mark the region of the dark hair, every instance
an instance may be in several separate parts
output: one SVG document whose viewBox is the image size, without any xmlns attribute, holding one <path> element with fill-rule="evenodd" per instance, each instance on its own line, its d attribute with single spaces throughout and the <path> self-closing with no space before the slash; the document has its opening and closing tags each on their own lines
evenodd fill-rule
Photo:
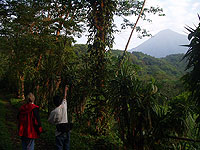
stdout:
<svg viewBox="0 0 200 150">
<path fill-rule="evenodd" d="M 59 107 L 57 106 L 61 105 L 62 101 L 61 97 L 57 95 L 56 94 L 53 98 L 53 102 L 56 107 Z"/>
</svg>

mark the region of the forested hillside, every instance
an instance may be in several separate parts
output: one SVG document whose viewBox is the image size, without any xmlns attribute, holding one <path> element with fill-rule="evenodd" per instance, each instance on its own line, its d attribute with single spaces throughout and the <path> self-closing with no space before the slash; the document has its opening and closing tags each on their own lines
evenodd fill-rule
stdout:
<svg viewBox="0 0 200 150">
<path fill-rule="evenodd" d="M 156 58 L 149 55 L 144 54 L 141 52 L 131 52 L 133 53 L 127 52 L 128 57 L 131 62 L 138 67 L 138 73 L 142 75 L 145 79 L 151 79 L 152 77 L 156 79 L 168 79 L 177 80 L 181 77 L 186 73 L 185 68 L 186 70 L 186 63 L 184 59 L 183 60 L 184 54 L 175 54 L 169 55 L 163 58 Z M 77 55 L 79 56 L 83 54 L 86 54 L 87 50 L 87 46 L 82 44 L 76 44 L 74 47 L 74 49 Z M 111 56 L 118 58 L 122 56 L 124 52 L 120 50 L 111 50 Z"/>
<path fill-rule="evenodd" d="M 158 85 L 161 92 L 163 94 L 167 97 L 171 97 L 175 96 L 180 93 L 183 89 L 183 82 L 180 80 L 182 76 L 186 73 L 185 68 L 186 68 L 186 64 L 185 60 L 182 60 L 184 55 L 185 54 L 175 54 L 162 58 L 157 58 L 144 54 L 141 52 L 135 52 L 129 53 L 128 51 L 128 57 L 132 64 L 136 65 L 138 70 L 138 74 L 141 78 L 143 80 L 148 81 L 154 79 L 156 80 L 157 84 Z M 123 52 L 118 50 L 113 50 L 112 53 L 115 57 L 120 56 L 122 56 Z"/>
</svg>

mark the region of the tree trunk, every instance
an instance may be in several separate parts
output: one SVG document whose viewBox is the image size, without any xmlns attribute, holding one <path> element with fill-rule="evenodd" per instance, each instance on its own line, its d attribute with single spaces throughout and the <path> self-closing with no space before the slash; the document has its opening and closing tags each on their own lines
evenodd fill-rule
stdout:
<svg viewBox="0 0 200 150">
<path fill-rule="evenodd" d="M 25 100 L 24 89 L 24 75 L 19 75 L 19 82 L 18 93 L 18 97 L 23 99 L 24 100 Z"/>
</svg>

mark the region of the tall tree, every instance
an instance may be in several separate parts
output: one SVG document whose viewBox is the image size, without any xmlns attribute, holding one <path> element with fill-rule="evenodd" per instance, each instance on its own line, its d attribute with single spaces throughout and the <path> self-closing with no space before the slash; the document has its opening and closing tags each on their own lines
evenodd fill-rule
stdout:
<svg viewBox="0 0 200 150">
<path fill-rule="evenodd" d="M 41 69 L 45 67 L 46 69 L 53 67 L 52 65 L 48 63 L 44 66 L 45 63 L 41 63 L 55 57 L 55 55 L 61 58 L 61 55 L 67 54 L 63 52 L 66 51 L 66 47 L 70 47 L 73 40 L 73 36 L 80 34 L 82 30 L 80 22 L 84 20 L 84 8 L 80 2 L 81 1 L 58 1 L 60 0 L 49 2 L 51 1 L 30 1 L 26 0 L 22 1 L 16 1 L 4 0 L 0 2 L 1 12 L 0 21 L 1 25 L 0 34 L 5 40 L 6 38 L 4 45 L 10 45 L 3 48 L 10 54 L 12 61 L 11 65 L 16 72 L 14 73 L 18 75 L 19 83 L 19 96 L 24 97 L 24 86 L 25 78 L 28 77 L 28 79 L 32 78 L 32 82 L 34 82 L 35 87 L 39 88 L 40 73 Z M 49 76 L 54 76 L 53 74 L 60 76 L 61 74 L 63 63 L 55 61 L 59 67 L 56 71 L 52 71 Z M 49 87 L 52 87 L 51 83 L 55 82 L 60 83 L 59 80 L 61 79 L 51 79 L 54 81 L 49 81 L 48 77 L 42 81 L 47 83 L 43 84 Z M 65 59 L 57 59 L 63 61 Z M 29 76 L 32 74 L 32 77 Z"/>
<path fill-rule="evenodd" d="M 103 118 L 102 113 L 106 104 L 104 90 L 103 86 L 105 85 L 105 81 L 108 76 L 107 72 L 106 67 L 108 61 L 107 61 L 105 56 L 108 51 L 112 48 L 114 39 L 113 33 L 117 30 L 116 26 L 114 23 L 114 16 L 118 16 L 123 18 L 124 22 L 122 25 L 122 29 L 128 26 L 134 27 L 134 23 L 129 22 L 125 17 L 132 15 L 138 15 L 143 5 L 143 2 L 136 0 L 132 1 L 126 0 L 86 0 L 87 11 L 88 29 L 89 34 L 88 39 L 88 52 L 90 56 L 90 62 L 91 78 L 93 79 L 91 88 L 93 89 L 92 97 L 98 116 L 96 116 L 97 120 L 96 122 L 99 122 L 99 118 Z M 161 12 L 163 9 L 151 7 L 150 9 L 146 8 L 145 7 L 144 11 L 141 15 L 144 20 L 146 20 L 145 12 L 152 13 Z M 137 29 L 139 31 L 142 29 L 138 26 Z M 145 34 L 148 32 L 142 32 Z"/>
</svg>

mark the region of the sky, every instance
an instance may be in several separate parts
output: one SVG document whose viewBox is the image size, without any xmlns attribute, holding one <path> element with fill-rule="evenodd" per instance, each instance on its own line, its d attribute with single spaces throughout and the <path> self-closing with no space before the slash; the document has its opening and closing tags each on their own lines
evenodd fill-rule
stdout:
<svg viewBox="0 0 200 150">
<path fill-rule="evenodd" d="M 158 6 L 163 9 L 164 16 L 153 15 L 147 14 L 147 17 L 151 19 L 152 21 L 151 23 L 144 21 L 141 19 L 139 20 L 138 25 L 148 30 L 153 36 L 159 32 L 159 31 L 167 29 L 170 29 L 181 34 L 187 34 L 187 30 L 185 28 L 186 25 L 191 26 L 189 27 L 195 28 L 195 24 L 197 26 L 199 22 L 198 15 L 196 14 L 200 14 L 200 0 L 146 0 L 145 7 L 149 8 L 151 6 Z M 131 29 L 127 29 L 125 30 L 121 30 L 121 32 L 114 34 L 115 38 L 115 42 L 113 48 L 115 49 L 124 50 L 129 37 L 131 32 Z M 147 40 L 151 37 L 147 37 L 142 39 L 137 38 L 138 33 L 134 32 L 133 31 L 133 35 L 130 41 L 128 48 L 128 50 L 138 46 L 139 45 L 146 40 Z M 81 39 L 76 39 L 77 43 L 84 44 L 87 42 L 86 37 L 83 36 Z M 135 22 L 137 18 L 135 17 L 130 16 L 129 18 L 131 22 Z M 116 24 L 120 24 L 116 18 Z"/>
</svg>

